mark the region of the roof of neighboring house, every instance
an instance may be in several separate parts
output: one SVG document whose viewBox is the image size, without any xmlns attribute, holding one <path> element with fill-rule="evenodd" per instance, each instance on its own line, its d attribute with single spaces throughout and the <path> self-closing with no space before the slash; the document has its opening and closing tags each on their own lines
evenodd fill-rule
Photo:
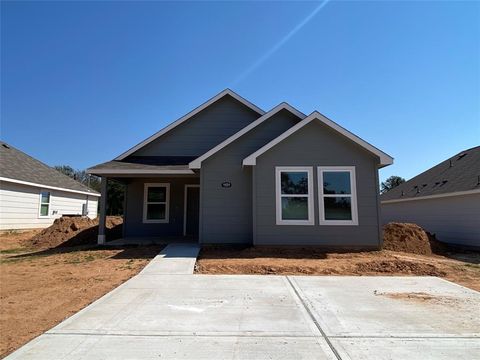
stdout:
<svg viewBox="0 0 480 360">
<path fill-rule="evenodd" d="M 251 109 L 260 115 L 262 115 L 266 112 L 255 105 L 239 95 L 230 89 L 227 88 L 207 101 L 185 115 L 177 120 L 146 139 L 138 144 L 127 151 L 123 153 L 113 160 L 124 160 L 128 156 L 150 143 L 191 118 L 217 101 L 226 96 L 232 97 L 247 107 Z"/>
<path fill-rule="evenodd" d="M 193 169 L 200 169 L 202 162 L 242 136 L 282 110 L 286 110 L 297 116 L 299 119 L 303 119 L 307 116 L 302 113 L 287 103 L 283 102 L 278 105 L 253 122 L 236 133 L 204 154 L 194 160 L 190 162 L 189 167 Z"/>
<path fill-rule="evenodd" d="M 440 195 L 451 194 L 458 194 L 474 192 L 480 192 L 480 146 L 462 151 L 450 158 L 392 189 L 380 197 L 382 202 L 389 201 L 394 201 L 409 200 Z"/>
<path fill-rule="evenodd" d="M 75 180 L 65 175 L 10 145 L 2 141 L 0 143 L 0 180 L 5 181 L 46 188 L 51 188 L 69 192 L 88 194 L 99 196 L 100 194 Z"/>
<path fill-rule="evenodd" d="M 314 111 L 313 113 L 277 137 L 258 150 L 247 157 L 243 161 L 243 165 L 248 165 L 252 166 L 256 165 L 256 158 L 299 130 L 312 121 L 319 121 L 336 131 L 350 140 L 356 143 L 368 151 L 379 157 L 380 161 L 380 167 L 389 165 L 393 163 L 393 158 L 387 154 L 360 138 L 318 112 Z"/>
<path fill-rule="evenodd" d="M 87 169 L 88 173 L 99 175 L 113 175 L 136 174 L 195 174 L 191 169 L 190 171 L 188 164 L 195 157 L 158 157 L 133 157 L 128 160 L 120 161 L 115 160 L 103 163 Z"/>
</svg>

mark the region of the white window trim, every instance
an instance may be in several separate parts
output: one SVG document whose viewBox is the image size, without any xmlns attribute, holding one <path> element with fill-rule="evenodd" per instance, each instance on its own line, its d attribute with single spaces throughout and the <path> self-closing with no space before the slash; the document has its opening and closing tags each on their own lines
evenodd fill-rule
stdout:
<svg viewBox="0 0 480 360">
<path fill-rule="evenodd" d="M 319 218 L 319 225 L 351 225 L 355 226 L 358 225 L 358 219 L 357 198 L 356 185 L 355 166 L 330 166 L 326 167 L 317 167 L 318 189 Z M 351 194 L 324 195 L 323 190 L 323 171 L 334 172 L 350 172 Z M 326 220 L 324 210 L 324 197 L 351 197 L 351 202 L 352 220 Z"/>
<path fill-rule="evenodd" d="M 44 189 L 40 189 L 39 196 L 38 219 L 39 218 L 50 218 L 50 214 L 52 199 L 52 192 L 49 190 Z M 42 203 L 42 193 L 43 193 L 45 192 L 49 193 L 48 211 L 47 215 L 41 215 L 41 206 L 46 204 L 48 203 Z"/>
<path fill-rule="evenodd" d="M 143 212 L 143 223 L 169 223 L 169 216 L 170 194 L 170 183 L 144 183 L 144 189 Z M 158 203 L 162 204 L 165 203 L 165 219 L 147 219 L 147 206 L 149 202 L 147 202 L 148 190 L 149 187 L 166 187 L 166 195 L 165 202 L 150 202 L 151 203 Z"/>
<path fill-rule="evenodd" d="M 313 167 L 297 166 L 290 167 L 275 167 L 276 189 L 276 225 L 314 225 L 314 200 L 313 173 Z M 307 197 L 308 201 L 308 220 L 286 220 L 282 219 L 282 206 L 281 197 L 301 197 L 297 195 L 289 195 L 281 194 L 281 172 L 307 172 L 308 182 L 308 195 L 302 197 Z"/>
</svg>

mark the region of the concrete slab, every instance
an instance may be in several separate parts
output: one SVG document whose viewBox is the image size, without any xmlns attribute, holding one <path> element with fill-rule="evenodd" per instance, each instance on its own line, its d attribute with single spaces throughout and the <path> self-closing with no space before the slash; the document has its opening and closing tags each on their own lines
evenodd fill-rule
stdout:
<svg viewBox="0 0 480 360">
<path fill-rule="evenodd" d="M 145 275 L 166 274 L 193 274 L 196 258 L 200 250 L 199 244 L 195 243 L 174 243 L 166 246 L 159 255 L 158 255 L 140 272 Z"/>
<path fill-rule="evenodd" d="M 296 277 L 290 277 L 295 287 L 308 306 L 327 336 L 370 337 L 480 337 L 480 293 L 451 283 L 436 277 Z"/>
<path fill-rule="evenodd" d="M 311 277 L 156 274 L 158 267 L 154 267 L 149 271 L 144 271 L 138 275 L 11 355 L 8 359 L 214 359 L 373 359 L 474 359 L 480 347 L 479 325 L 480 294 L 443 280 L 427 277 Z M 412 298 L 404 294 L 422 294 Z"/>
</svg>

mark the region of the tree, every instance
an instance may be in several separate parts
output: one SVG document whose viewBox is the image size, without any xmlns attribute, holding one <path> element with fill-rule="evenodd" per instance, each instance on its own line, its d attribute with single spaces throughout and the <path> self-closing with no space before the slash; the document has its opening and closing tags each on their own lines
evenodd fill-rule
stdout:
<svg viewBox="0 0 480 360">
<path fill-rule="evenodd" d="M 381 191 L 380 191 L 382 194 L 387 192 L 392 189 L 405 182 L 405 179 L 399 176 L 390 176 L 390 177 L 385 180 L 385 181 L 381 183 Z"/>
<path fill-rule="evenodd" d="M 107 181 L 107 215 L 123 215 L 123 202 L 125 185 L 115 181 Z M 87 174 L 85 170 L 77 170 L 68 165 L 58 165 L 53 168 L 70 177 L 95 191 L 100 192 L 101 190 L 101 182 L 99 177 L 93 175 Z"/>
</svg>

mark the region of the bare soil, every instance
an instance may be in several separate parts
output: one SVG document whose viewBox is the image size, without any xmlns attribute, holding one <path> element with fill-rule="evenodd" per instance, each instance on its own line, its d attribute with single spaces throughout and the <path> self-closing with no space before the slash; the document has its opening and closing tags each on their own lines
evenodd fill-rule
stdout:
<svg viewBox="0 0 480 360">
<path fill-rule="evenodd" d="M 418 225 L 405 223 L 392 223 L 384 226 L 384 249 L 380 251 L 358 252 L 348 252 L 328 251 L 323 248 L 305 247 L 203 247 L 196 264 L 196 272 L 204 274 L 266 274 L 305 275 L 391 275 L 438 276 L 475 290 L 480 291 L 480 253 L 476 252 L 454 250 L 439 242 Z"/>
<path fill-rule="evenodd" d="M 12 232 L 0 234 L 0 359 L 30 340 L 49 329 L 116 287 L 136 274 L 161 250 L 161 246 L 137 247 L 120 249 L 104 248 L 88 245 L 95 242 L 96 237 L 83 238 L 83 246 L 69 246 L 47 237 L 39 237 L 39 230 L 26 232 Z M 47 244 L 56 244 L 54 248 L 48 248 Z M 65 236 L 73 235 L 70 231 Z M 76 229 L 73 234 L 79 234 Z"/>
</svg>

